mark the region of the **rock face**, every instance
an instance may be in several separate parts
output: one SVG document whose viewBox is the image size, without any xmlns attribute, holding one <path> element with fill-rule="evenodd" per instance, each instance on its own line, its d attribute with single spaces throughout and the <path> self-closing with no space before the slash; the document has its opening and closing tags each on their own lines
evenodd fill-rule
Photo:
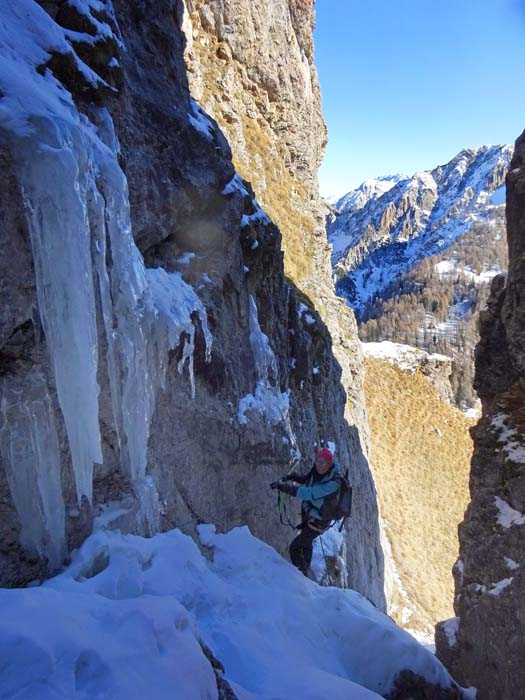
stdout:
<svg viewBox="0 0 525 700">
<path fill-rule="evenodd" d="M 326 128 L 322 117 L 320 92 L 313 56 L 312 30 L 314 23 L 313 2 L 309 0 L 280 0 L 270 5 L 237 0 L 187 0 L 183 27 L 187 41 L 185 55 L 192 94 L 202 107 L 218 121 L 232 147 L 234 164 L 239 173 L 251 181 L 260 202 L 282 231 L 286 274 L 301 287 L 322 269 L 324 273 L 321 284 L 327 284 L 327 248 L 322 209 L 318 190 L 317 173 L 326 141 Z M 316 278 L 314 290 L 320 286 Z"/>
<path fill-rule="evenodd" d="M 491 700 L 523 697 L 525 645 L 523 630 L 525 622 L 525 438 L 524 401 L 525 373 L 523 296 L 525 292 L 524 256 L 525 252 L 525 133 L 517 141 L 507 180 L 507 221 L 509 256 L 509 276 L 495 278 L 486 310 L 482 312 L 480 325 L 481 339 L 476 350 L 476 372 L 475 387 L 482 400 L 482 418 L 472 432 L 475 447 L 470 480 L 471 502 L 459 531 L 460 545 L 459 559 L 455 567 L 456 593 L 454 605 L 456 617 L 437 626 L 437 652 L 461 683 L 477 687 L 479 700 Z"/>
<path fill-rule="evenodd" d="M 345 413 L 346 420 L 361 442 L 361 448 L 354 451 L 357 459 L 367 458 L 370 440 L 364 399 L 362 354 L 353 313 L 335 293 L 330 264 L 330 248 L 326 242 L 325 209 L 318 191 L 317 173 L 326 140 L 326 128 L 322 117 L 320 89 L 313 60 L 312 30 L 314 23 L 313 1 L 309 0 L 279 0 L 270 4 L 251 3 L 244 0 L 186 0 L 183 27 L 187 42 L 185 53 L 190 87 L 193 97 L 216 119 L 231 145 L 234 163 L 239 173 L 253 184 L 258 199 L 281 229 L 285 274 L 306 296 L 307 302 L 318 311 L 332 338 L 332 350 L 342 372 L 341 379 L 347 398 Z M 376 499 L 374 486 L 364 462 L 354 471 L 358 490 L 363 497 L 356 500 L 356 507 L 365 509 L 358 521 L 376 521 L 376 510 L 368 511 L 368 505 Z M 352 527 L 352 536 L 361 539 L 358 527 Z M 363 559 L 359 568 L 367 565 Z"/>
<path fill-rule="evenodd" d="M 91 531 L 93 515 L 102 507 L 121 529 L 147 533 L 175 526 L 191 531 L 196 522 L 213 522 L 223 530 L 242 523 L 284 553 L 292 535 L 280 525 L 274 495 L 266 486 L 301 457 L 305 469 L 321 438 L 336 443 L 338 460 L 348 465 L 358 498 L 347 540 L 349 584 L 384 607 L 383 570 L 375 492 L 367 461 L 366 413 L 363 400 L 361 358 L 353 316 L 335 313 L 345 307 L 330 287 L 328 260 L 315 299 L 309 293 L 313 277 L 298 275 L 302 289 L 284 276 L 280 233 L 258 204 L 250 184 L 235 173 L 228 142 L 216 124 L 190 97 L 184 64 L 183 5 L 176 0 L 162 4 L 147 2 L 102 4 L 22 1 L 6 13 L 6 72 L 0 74 L 0 99 L 8 118 L 0 122 L 3 166 L 0 196 L 10 206 L 2 210 L 2 291 L 11 303 L 1 312 L 0 539 L 0 586 L 20 585 L 49 573 Z M 265 13 L 255 7 L 224 4 L 223 30 L 237 58 Z M 287 148 L 301 189 L 315 200 L 315 168 L 325 134 L 318 128 L 319 144 L 292 136 Z M 311 72 L 311 5 L 275 2 L 275 16 L 290 20 L 303 60 L 304 81 Z M 250 79 L 273 96 L 276 131 L 292 119 L 321 121 L 320 111 L 304 109 L 300 116 L 262 72 Z M 312 269 L 322 269 L 318 259 L 326 246 L 313 205 L 301 245 L 312 246 Z M 13 65 L 22 73 L 20 109 L 13 118 L 16 97 L 7 76 Z M 280 62 L 277 84 L 294 83 L 298 77 Z M 286 31 L 276 41 L 283 56 Z M 244 110 L 236 103 L 232 113 L 244 119 Z"/>
<path fill-rule="evenodd" d="M 337 204 L 342 208 L 328 224 L 329 241 L 333 244 L 333 263 L 339 292 L 344 295 L 360 316 L 375 297 L 381 298 L 390 283 L 402 274 L 415 267 L 421 260 L 445 250 L 460 236 L 468 232 L 476 221 L 484 218 L 492 206 L 503 203 L 501 189 L 512 153 L 512 146 L 483 146 L 477 149 L 465 149 L 448 163 L 433 170 L 416 173 L 413 177 L 398 176 L 365 182 L 361 187 L 342 198 Z"/>
</svg>

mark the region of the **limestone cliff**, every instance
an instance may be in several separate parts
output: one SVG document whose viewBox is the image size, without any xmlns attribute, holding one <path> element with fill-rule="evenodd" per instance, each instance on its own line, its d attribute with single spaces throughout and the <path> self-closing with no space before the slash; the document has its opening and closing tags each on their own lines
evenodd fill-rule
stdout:
<svg viewBox="0 0 525 700">
<path fill-rule="evenodd" d="M 315 444 L 323 439 L 335 442 L 339 460 L 349 466 L 358 499 L 347 539 L 349 583 L 383 607 L 383 568 L 375 493 L 368 465 L 360 353 L 352 314 L 335 318 L 342 305 L 333 294 L 321 225 L 316 209 L 315 173 L 324 137 L 311 58 L 311 4 L 276 2 L 271 16 L 291 21 L 271 42 L 283 58 L 292 39 L 301 55 L 303 83 L 311 75 L 312 102 L 299 113 L 292 94 L 271 87 L 270 72 L 251 73 L 251 86 L 242 86 L 246 101 L 263 86 L 277 115 L 266 137 L 279 152 L 283 146 L 273 135 L 285 126 L 289 134 L 282 180 L 297 182 L 297 194 L 271 194 L 279 184 L 269 178 L 264 189 L 248 149 L 241 174 L 255 183 L 256 191 L 234 171 L 229 144 L 216 124 L 190 96 L 184 62 L 183 7 L 181 2 L 73 2 L 24 0 L 9 8 L 0 77 L 2 172 L 1 282 L 4 299 L 1 316 L 0 537 L 0 585 L 18 585 L 47 574 L 91 531 L 93 516 L 113 504 L 113 517 L 121 528 L 146 533 L 175 526 L 191 531 L 197 521 L 215 522 L 222 530 L 246 522 L 254 533 L 284 552 L 291 535 L 279 523 L 274 497 L 266 485 L 300 456 L 307 467 Z M 233 2 L 217 20 L 228 38 L 212 62 L 254 62 L 253 23 L 270 19 L 250 3 L 239 9 Z M 288 280 L 284 274 L 280 231 L 259 206 L 257 186 L 261 187 L 261 200 L 286 231 L 272 202 L 283 201 L 282 209 L 306 211 L 304 225 L 295 241 L 306 252 L 289 256 L 306 268 Z M 295 84 L 298 74 L 283 60 L 274 66 L 274 84 Z M 228 101 L 230 91 L 206 76 L 202 83 Z M 315 139 L 296 124 L 311 118 Z M 244 120 L 244 109 L 232 104 L 232 113 Z M 15 69 L 21 77 L 16 87 L 10 79 Z M 193 41 L 214 43 L 212 34 Z"/>
<path fill-rule="evenodd" d="M 456 529 L 463 516 L 468 500 L 468 476 L 472 445 L 468 432 L 469 422 L 459 410 L 450 405 L 447 395 L 442 395 L 443 375 L 450 374 L 450 360 L 442 356 L 428 354 L 415 348 L 384 342 L 364 344 L 367 405 L 372 437 L 371 462 L 387 539 L 386 552 L 391 559 L 393 575 L 388 587 L 389 612 L 400 625 L 431 638 L 435 621 L 451 614 L 453 583 L 451 569 L 456 557 L 458 544 Z"/>
<path fill-rule="evenodd" d="M 312 31 L 314 18 L 311 0 L 280 0 L 271 4 L 249 3 L 244 0 L 187 0 L 184 28 L 187 40 L 186 57 L 191 91 L 196 100 L 218 121 L 232 147 L 234 163 L 239 173 L 251 181 L 260 202 L 282 231 L 286 274 L 301 288 L 322 270 L 322 284 L 329 280 L 326 239 L 317 182 L 317 172 L 326 140 L 326 128 L 322 117 L 320 91 L 313 59 Z M 318 286 L 320 280 L 316 278 L 314 288 Z"/>
<path fill-rule="evenodd" d="M 460 542 L 459 559 L 454 569 L 456 586 L 454 605 L 456 616 L 437 628 L 437 652 L 461 682 L 477 687 L 479 700 L 499 700 L 523 697 L 525 645 L 523 630 L 525 622 L 525 433 L 524 410 L 525 360 L 524 348 L 525 310 L 523 299 L 525 292 L 525 133 L 517 141 L 507 180 L 507 231 L 509 254 L 508 277 L 499 276 L 494 279 L 486 309 L 481 313 L 480 330 L 481 338 L 476 350 L 476 368 L 475 387 L 482 401 L 482 419 L 472 431 L 474 446 L 470 482 L 471 501 L 459 532 Z"/>
<path fill-rule="evenodd" d="M 330 253 L 325 230 L 325 207 L 319 196 L 317 174 L 326 141 L 326 128 L 322 117 L 320 91 L 314 61 L 312 35 L 314 16 L 312 0 L 278 0 L 270 4 L 250 3 L 245 0 L 186 0 L 183 28 L 187 41 L 185 56 L 192 95 L 219 123 L 232 148 L 233 161 L 239 173 L 251 182 L 259 200 L 281 229 L 285 275 L 304 293 L 308 307 L 317 309 L 331 336 L 333 352 L 342 372 L 341 380 L 347 397 L 345 412 L 347 422 L 357 430 L 362 449 L 354 451 L 359 460 L 364 459 L 359 469 L 354 470 L 357 490 L 360 495 L 354 505 L 360 512 L 357 521 L 376 522 L 375 508 L 369 511 L 369 504 L 375 502 L 375 489 L 366 463 L 370 438 L 364 398 L 362 354 L 353 313 L 336 295 L 331 275 Z M 352 536 L 360 538 L 359 528 L 352 527 Z"/>
</svg>

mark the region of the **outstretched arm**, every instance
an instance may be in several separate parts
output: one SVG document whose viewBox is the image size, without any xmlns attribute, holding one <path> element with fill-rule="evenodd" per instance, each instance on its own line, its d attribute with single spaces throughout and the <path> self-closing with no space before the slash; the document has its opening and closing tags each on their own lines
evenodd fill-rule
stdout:
<svg viewBox="0 0 525 700">
<path fill-rule="evenodd" d="M 293 481 L 299 484 L 303 484 L 307 481 L 310 471 L 305 474 L 300 474 L 294 471 L 284 477 L 281 481 Z"/>
<path fill-rule="evenodd" d="M 276 489 L 291 496 L 296 496 L 299 485 L 294 482 L 290 483 L 284 483 L 282 481 L 278 482 L 274 482 L 275 486 L 271 483 L 271 487 Z"/>
</svg>

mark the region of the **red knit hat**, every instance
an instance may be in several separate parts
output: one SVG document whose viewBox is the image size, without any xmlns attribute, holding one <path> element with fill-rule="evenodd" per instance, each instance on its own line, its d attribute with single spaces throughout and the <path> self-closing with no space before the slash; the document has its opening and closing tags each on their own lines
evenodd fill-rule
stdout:
<svg viewBox="0 0 525 700">
<path fill-rule="evenodd" d="M 334 460 L 332 452 L 327 448 L 322 448 L 316 453 L 316 457 L 322 458 L 326 460 L 332 465 Z"/>
</svg>

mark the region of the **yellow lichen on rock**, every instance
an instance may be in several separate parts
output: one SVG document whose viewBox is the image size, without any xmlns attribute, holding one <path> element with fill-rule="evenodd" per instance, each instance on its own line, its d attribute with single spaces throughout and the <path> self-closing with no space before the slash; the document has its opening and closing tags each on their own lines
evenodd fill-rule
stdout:
<svg viewBox="0 0 525 700">
<path fill-rule="evenodd" d="M 306 56 L 303 35 L 295 32 L 291 12 L 271 20 L 288 36 L 291 57 L 288 64 L 280 67 L 279 54 L 284 47 L 271 41 L 273 26 L 268 24 L 268 12 L 254 13 L 252 17 L 231 20 L 242 23 L 246 42 L 242 49 L 235 44 L 238 34 L 226 31 L 223 25 L 229 7 L 224 6 L 218 18 L 203 3 L 189 0 L 183 28 L 188 41 L 185 55 L 192 94 L 199 103 L 219 124 L 230 144 L 236 169 L 243 178 L 251 182 L 259 202 L 281 231 L 286 275 L 301 289 L 315 274 L 315 248 L 326 242 L 317 183 L 317 170 L 326 140 L 325 127 L 320 110 L 320 96 L 315 70 Z M 261 55 L 258 63 L 257 45 Z M 286 4 L 280 3 L 281 11 Z"/>
</svg>

